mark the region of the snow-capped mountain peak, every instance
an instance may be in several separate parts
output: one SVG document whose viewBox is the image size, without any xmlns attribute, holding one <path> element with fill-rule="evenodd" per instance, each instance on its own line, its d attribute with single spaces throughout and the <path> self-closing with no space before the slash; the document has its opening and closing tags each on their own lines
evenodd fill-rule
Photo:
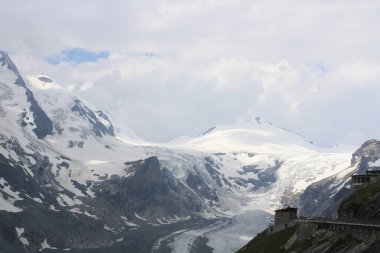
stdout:
<svg viewBox="0 0 380 253">
<path fill-rule="evenodd" d="M 47 135 L 51 135 L 53 130 L 53 126 L 52 122 L 35 98 L 33 92 L 27 87 L 25 82 L 14 63 L 6 53 L 0 50 L 0 81 L 1 89 L 0 112 L 2 112 L 2 116 L 8 120 L 10 132 L 16 129 L 21 125 L 25 130 L 34 132 L 34 134 L 40 139 L 44 139 Z M 9 111 L 13 111 L 13 113 L 6 113 Z"/>
<path fill-rule="evenodd" d="M 300 135 L 278 127 L 273 124 L 258 117 L 253 118 L 255 119 L 248 120 L 231 125 L 219 125 L 211 128 L 199 136 L 191 139 L 185 138 L 175 140 L 173 143 L 205 151 L 219 152 L 220 151 L 231 152 L 252 150 L 256 150 L 256 152 L 266 152 L 283 153 L 286 149 L 288 153 L 295 149 L 298 151 L 304 149 L 316 149 L 310 142 Z"/>
<path fill-rule="evenodd" d="M 56 82 L 55 80 L 48 76 L 44 74 L 40 74 L 42 75 L 28 76 L 27 78 L 28 84 L 32 90 L 43 89 L 64 89 L 62 86 L 57 83 Z"/>
</svg>

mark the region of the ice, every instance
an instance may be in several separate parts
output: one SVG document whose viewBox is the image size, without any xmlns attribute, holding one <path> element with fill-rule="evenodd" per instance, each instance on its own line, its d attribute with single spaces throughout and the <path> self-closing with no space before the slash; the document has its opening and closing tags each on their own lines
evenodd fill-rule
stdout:
<svg viewBox="0 0 380 253">
<path fill-rule="evenodd" d="M 254 237 L 258 233 L 262 231 L 268 227 L 270 214 L 259 210 L 255 210 L 246 213 L 242 215 L 235 216 L 230 222 L 227 226 L 223 227 L 205 235 L 209 240 L 207 245 L 213 248 L 215 252 L 222 253 L 226 253 L 235 252 L 239 249 Z"/>
</svg>

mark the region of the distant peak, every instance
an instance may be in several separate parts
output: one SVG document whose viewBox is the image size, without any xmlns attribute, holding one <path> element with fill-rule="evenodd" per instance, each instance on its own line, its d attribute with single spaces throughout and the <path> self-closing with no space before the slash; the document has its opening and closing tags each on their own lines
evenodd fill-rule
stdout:
<svg viewBox="0 0 380 253">
<path fill-rule="evenodd" d="M 46 76 L 39 76 L 38 79 L 43 82 L 48 83 L 53 83 L 54 81 L 54 80 Z"/>
<path fill-rule="evenodd" d="M 256 121 L 257 123 L 261 125 L 261 124 L 265 123 L 265 119 L 264 121 L 261 117 L 254 114 L 255 115 L 251 116 L 247 119 L 243 121 L 243 122 L 247 123 Z M 240 122 L 242 122 L 241 120 Z"/>
<path fill-rule="evenodd" d="M 16 84 L 25 87 L 25 83 L 20 74 L 16 66 L 11 59 L 8 54 L 4 51 L 1 51 L 0 49 L 0 60 L 1 66 L 7 66 L 7 68 L 13 72 L 17 77 Z"/>
<path fill-rule="evenodd" d="M 0 50 L 0 51 L 1 58 L 0 58 L 2 61 L 4 57 L 8 55 L 7 54 L 5 51 Z"/>
<path fill-rule="evenodd" d="M 255 121 L 256 120 L 258 124 L 261 124 L 261 118 L 259 117 L 255 117 Z"/>
<path fill-rule="evenodd" d="M 11 61 L 8 55 L 5 51 L 0 50 L 0 60 L 1 66 L 9 65 L 9 61 L 10 63 Z"/>
<path fill-rule="evenodd" d="M 37 75 L 31 75 L 27 77 L 28 85 L 30 85 L 30 87 L 36 91 L 36 90 L 53 89 L 66 89 L 59 84 L 52 78 L 45 74 L 39 74 Z"/>
</svg>

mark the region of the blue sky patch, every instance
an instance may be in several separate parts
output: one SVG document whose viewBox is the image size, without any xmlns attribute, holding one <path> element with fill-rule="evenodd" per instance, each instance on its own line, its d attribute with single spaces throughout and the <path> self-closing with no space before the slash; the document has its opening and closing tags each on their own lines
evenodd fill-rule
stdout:
<svg viewBox="0 0 380 253">
<path fill-rule="evenodd" d="M 76 64 L 80 64 L 86 62 L 94 62 L 100 59 L 106 59 L 110 56 L 110 51 L 92 52 L 83 48 L 70 48 L 64 50 L 58 55 L 53 56 L 48 58 L 47 62 L 53 65 L 56 65 L 62 62 L 68 62 L 75 65 Z"/>
</svg>

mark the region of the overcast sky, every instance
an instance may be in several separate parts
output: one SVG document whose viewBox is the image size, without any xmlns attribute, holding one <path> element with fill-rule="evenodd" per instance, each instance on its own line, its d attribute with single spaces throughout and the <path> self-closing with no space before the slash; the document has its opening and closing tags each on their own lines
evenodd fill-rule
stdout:
<svg viewBox="0 0 380 253">
<path fill-rule="evenodd" d="M 24 76 L 43 72 L 90 102 L 98 108 L 109 112 L 114 119 L 129 127 L 146 139 L 154 141 L 165 141 L 183 135 L 194 136 L 217 124 L 228 124 L 257 115 L 280 126 L 300 133 L 321 146 L 336 144 L 360 144 L 370 138 L 380 138 L 380 1 L 350 0 L 343 1 L 325 0 L 318 1 L 192 0 L 137 1 L 117 0 L 103 0 L 63 1 L 45 0 L 21 1 L 0 1 L 0 48 L 9 52 Z"/>
</svg>

